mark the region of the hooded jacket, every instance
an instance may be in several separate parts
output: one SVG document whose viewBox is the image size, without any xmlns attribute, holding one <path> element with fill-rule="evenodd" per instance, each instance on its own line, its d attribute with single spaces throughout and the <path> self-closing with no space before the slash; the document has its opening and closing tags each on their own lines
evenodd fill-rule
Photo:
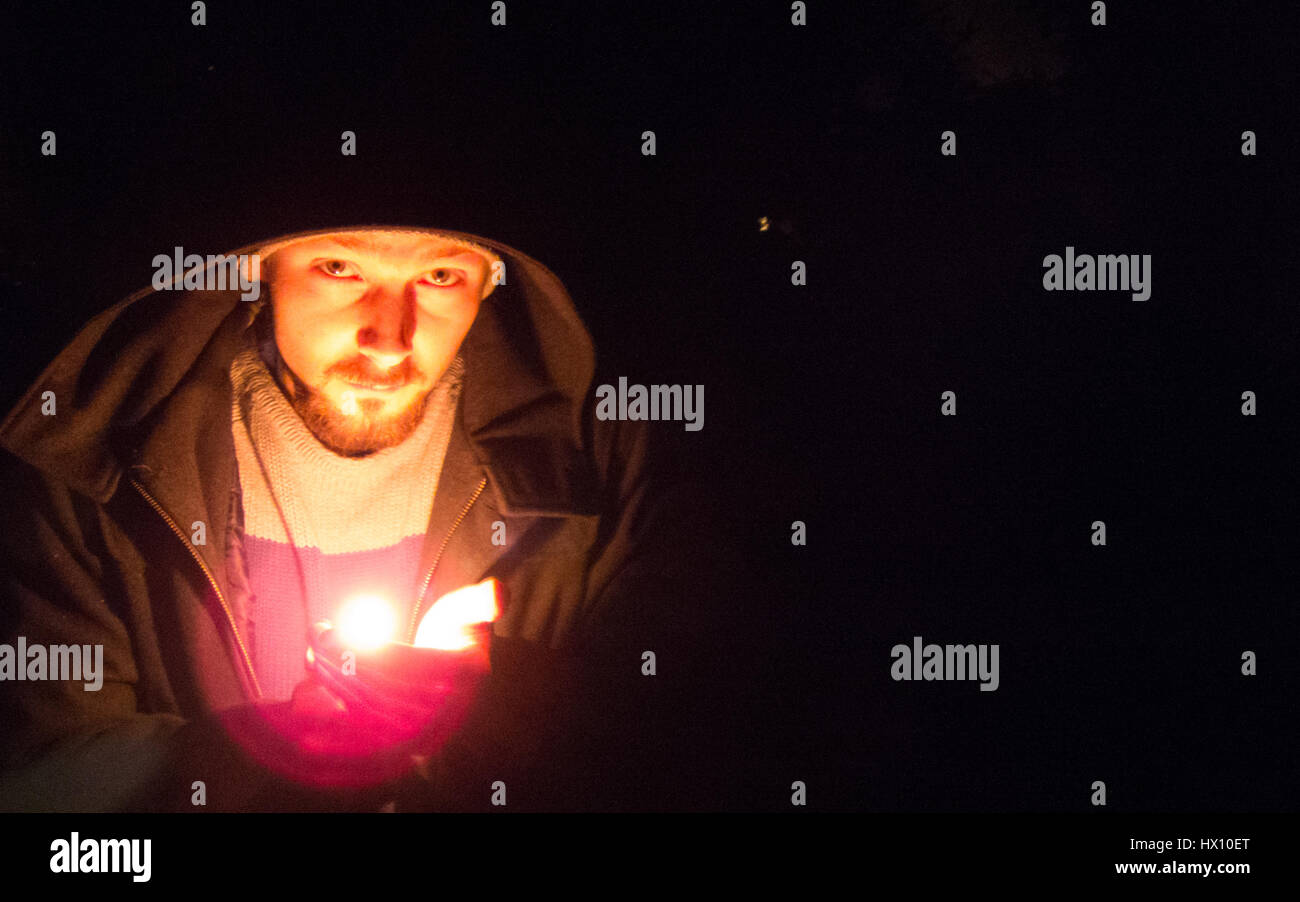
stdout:
<svg viewBox="0 0 1300 902">
<path fill-rule="evenodd" d="M 0 426 L 0 484 L 8 509 L 0 539 L 0 643 L 103 645 L 103 686 L 95 692 L 72 680 L 0 684 L 3 721 L 0 808 L 32 810 L 191 809 L 191 782 L 205 780 L 208 809 L 346 805 L 333 796 L 285 796 L 271 777 L 248 769 L 212 726 L 215 712 L 257 702 L 261 691 L 245 639 L 249 597 L 243 556 L 240 490 L 231 430 L 229 366 L 251 322 L 252 307 L 234 290 L 137 291 L 93 319 L 42 373 Z M 427 232 L 487 248 L 504 260 L 506 278 L 483 303 L 461 347 L 466 378 L 421 554 L 424 591 L 409 604 L 407 623 L 446 591 L 493 576 L 503 581 L 510 601 L 493 629 L 492 672 L 465 724 L 431 769 L 424 804 L 434 808 L 485 808 L 492 779 L 514 779 L 510 801 L 516 807 L 616 806 L 627 790 L 593 766 L 638 746 L 655 689 L 642 670 L 645 649 L 684 663 L 703 629 L 702 544 L 699 492 L 651 448 L 652 430 L 679 426 L 599 420 L 594 416 L 595 358 L 592 341 L 558 277 L 515 249 L 476 235 L 411 227 L 361 226 Z M 331 229 L 280 236 L 229 253 L 243 254 Z M 206 544 L 192 543 L 193 523 L 206 524 Z M 505 545 L 490 541 L 497 522 L 505 523 Z"/>
</svg>

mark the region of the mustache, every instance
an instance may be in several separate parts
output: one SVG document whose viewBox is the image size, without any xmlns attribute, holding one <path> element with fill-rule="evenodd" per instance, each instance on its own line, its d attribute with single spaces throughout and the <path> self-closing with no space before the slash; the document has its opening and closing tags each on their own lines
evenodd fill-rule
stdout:
<svg viewBox="0 0 1300 902">
<path fill-rule="evenodd" d="M 333 364 L 325 372 L 327 376 L 336 376 L 346 381 L 386 387 L 399 386 L 423 378 L 424 374 L 409 357 L 396 366 L 388 370 L 379 370 L 366 357 L 356 357 Z"/>
</svg>

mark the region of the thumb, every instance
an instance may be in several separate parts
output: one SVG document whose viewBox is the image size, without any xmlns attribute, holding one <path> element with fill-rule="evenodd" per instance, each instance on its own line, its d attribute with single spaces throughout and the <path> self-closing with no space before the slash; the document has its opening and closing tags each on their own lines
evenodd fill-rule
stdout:
<svg viewBox="0 0 1300 902">
<path fill-rule="evenodd" d="M 313 679 L 308 679 L 299 683 L 293 690 L 290 705 L 294 714 L 315 719 L 330 718 L 347 711 L 345 703 L 325 686 Z"/>
</svg>

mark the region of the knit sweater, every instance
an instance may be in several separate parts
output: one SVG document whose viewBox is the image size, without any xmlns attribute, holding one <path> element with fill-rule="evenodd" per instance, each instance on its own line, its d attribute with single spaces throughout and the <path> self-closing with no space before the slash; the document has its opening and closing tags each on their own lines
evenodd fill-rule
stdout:
<svg viewBox="0 0 1300 902">
<path fill-rule="evenodd" d="M 399 444 L 359 458 L 341 457 L 322 444 L 309 430 L 284 395 L 254 346 L 237 356 L 230 367 L 233 392 L 232 421 L 243 506 L 247 575 L 252 597 L 249 612 L 250 651 L 266 699 L 287 699 L 304 676 L 308 627 L 322 619 L 336 620 L 341 606 L 356 595 L 379 595 L 391 602 L 400 622 L 418 589 L 418 563 L 461 388 L 465 363 L 457 356 L 428 397 L 424 416 L 416 430 Z"/>
</svg>

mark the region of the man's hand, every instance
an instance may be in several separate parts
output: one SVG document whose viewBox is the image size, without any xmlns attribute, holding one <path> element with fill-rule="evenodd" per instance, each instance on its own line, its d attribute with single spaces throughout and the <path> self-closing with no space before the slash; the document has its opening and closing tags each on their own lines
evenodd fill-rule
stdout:
<svg viewBox="0 0 1300 902">
<path fill-rule="evenodd" d="M 433 756 L 460 725 L 489 671 L 492 625 L 505 603 L 504 587 L 495 578 L 445 594 L 430 609 L 419 625 L 414 646 L 390 641 L 375 645 L 367 623 L 317 624 L 308 652 L 309 679 L 297 687 L 285 715 L 303 753 L 334 765 L 345 765 L 348 773 L 372 771 L 377 779 L 387 779 L 409 770 L 414 760 Z"/>
<path fill-rule="evenodd" d="M 448 651 L 389 642 L 373 650 L 349 650 L 336 629 L 324 629 L 317 634 L 308 653 L 312 678 L 295 692 L 295 703 L 301 712 L 335 720 L 341 714 L 357 729 L 364 729 L 372 738 L 385 737 L 390 745 L 423 735 L 428 745 L 430 727 L 440 727 L 436 732 L 442 735 L 456 721 L 490 670 L 491 623 L 476 625 L 474 642 L 462 650 Z"/>
<path fill-rule="evenodd" d="M 369 791 L 396 784 L 420 763 L 436 756 L 463 721 L 489 672 L 492 626 L 504 598 L 501 585 L 494 579 L 444 595 L 430 610 L 417 632 L 417 640 L 441 646 L 436 648 L 381 641 L 375 646 L 373 634 L 322 624 L 314 631 L 308 651 L 308 678 L 297 686 L 289 702 L 252 704 L 218 714 L 227 735 L 262 767 L 307 789 L 326 792 L 347 788 Z"/>
</svg>

